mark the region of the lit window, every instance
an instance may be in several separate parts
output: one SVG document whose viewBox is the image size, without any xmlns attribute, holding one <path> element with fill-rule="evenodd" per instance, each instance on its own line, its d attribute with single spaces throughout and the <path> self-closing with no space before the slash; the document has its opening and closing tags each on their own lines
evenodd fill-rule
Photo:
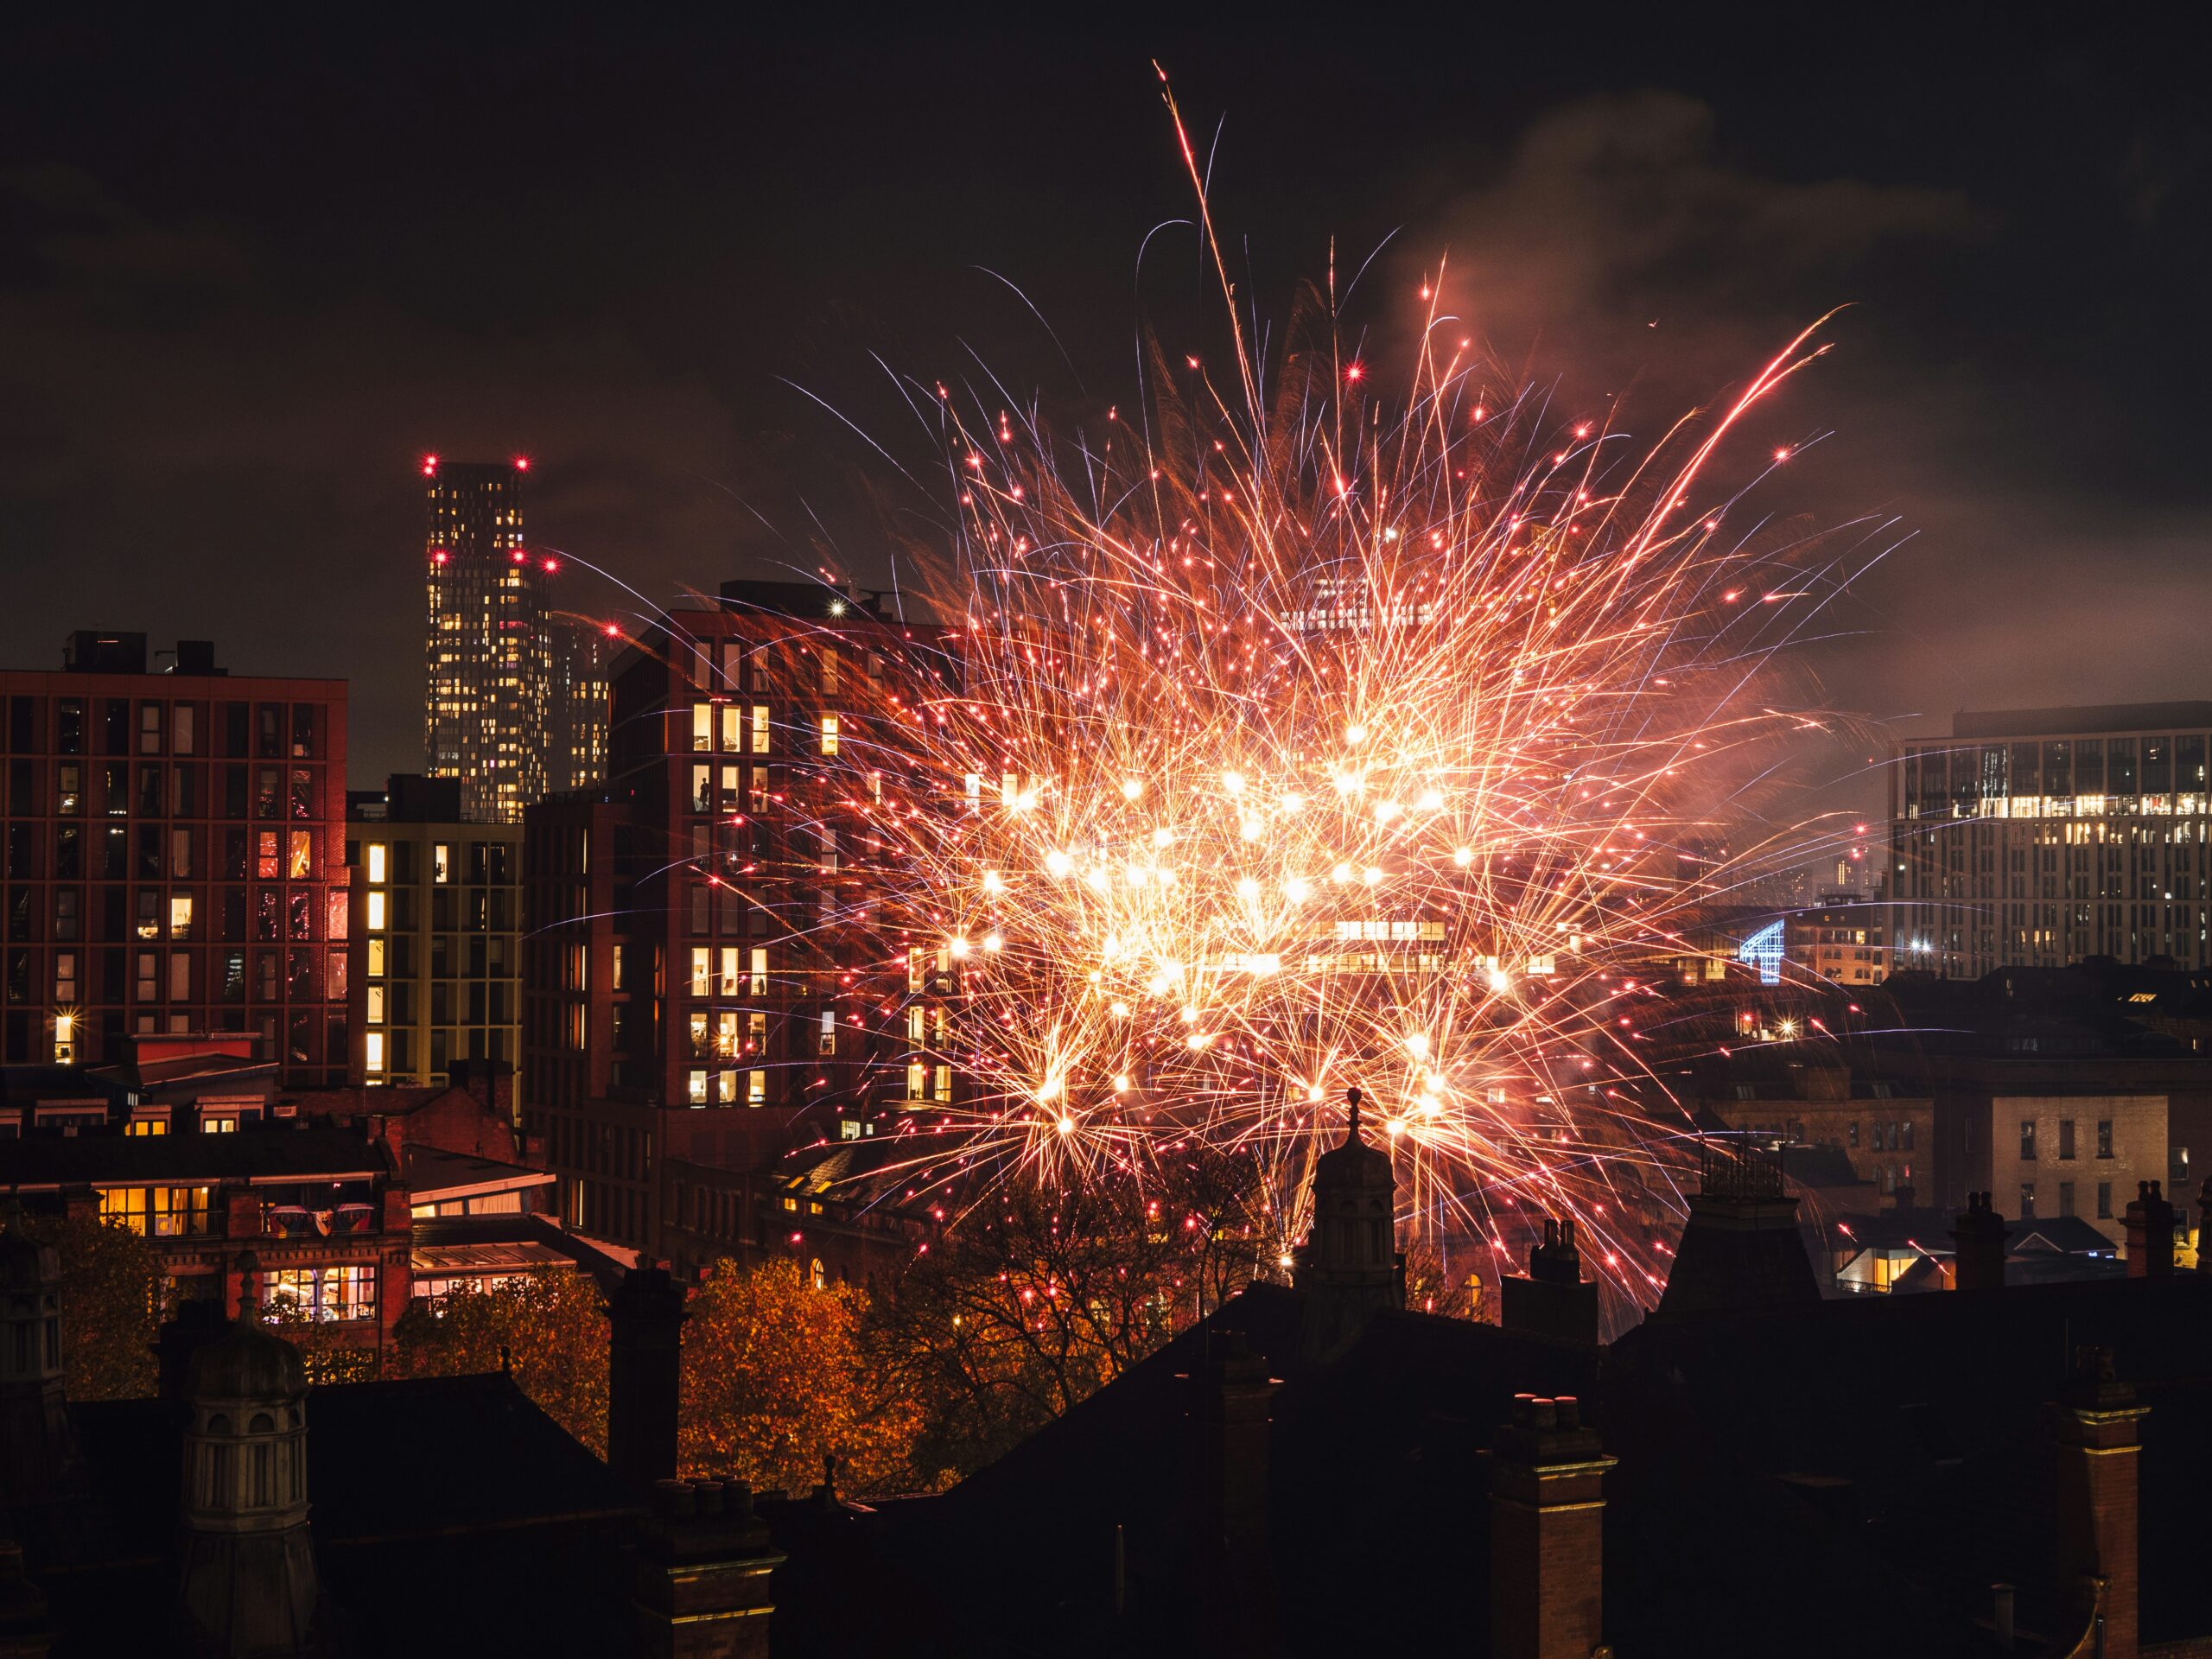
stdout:
<svg viewBox="0 0 2212 1659">
<path fill-rule="evenodd" d="M 766 995 L 768 986 L 767 950 L 764 948 L 756 947 L 752 949 L 750 955 L 749 995 L 757 997 Z"/>
<path fill-rule="evenodd" d="M 338 1265 L 316 1268 L 277 1268 L 264 1277 L 263 1299 L 265 1307 L 288 1306 L 317 1322 L 369 1320 L 376 1318 L 378 1268 L 373 1265 Z"/>
<path fill-rule="evenodd" d="M 709 983 L 712 969 L 712 953 L 709 947 L 692 947 L 690 953 L 690 993 L 694 997 L 705 998 L 709 995 Z"/>
<path fill-rule="evenodd" d="M 140 1235 L 157 1237 L 207 1234 L 213 1221 L 212 1188 L 204 1186 L 101 1188 L 98 1192 L 101 1219 Z"/>
<path fill-rule="evenodd" d="M 372 938 L 366 941 L 366 973 L 372 977 L 382 977 L 385 972 L 385 941 L 380 938 Z"/>
<path fill-rule="evenodd" d="M 820 1012 L 818 1048 L 822 1054 L 835 1054 L 836 1046 L 836 1015 L 833 1009 L 825 1007 Z"/>
<path fill-rule="evenodd" d="M 194 901 L 191 894 L 173 894 L 169 900 L 169 936 L 174 939 L 189 939 L 192 931 Z"/>
<path fill-rule="evenodd" d="M 726 704 L 721 707 L 720 714 L 719 747 L 725 753 L 737 753 L 742 748 L 741 730 L 742 712 L 736 704 Z"/>
<path fill-rule="evenodd" d="M 738 947 L 721 947 L 720 953 L 719 994 L 724 997 L 734 997 L 739 994 L 740 954 Z"/>
<path fill-rule="evenodd" d="M 755 704 L 751 707 L 751 749 L 753 753 L 766 753 L 770 752 L 770 713 L 768 706 Z"/>
<path fill-rule="evenodd" d="M 372 932 L 383 931 L 385 927 L 385 895 L 382 892 L 372 891 L 366 895 L 366 926 Z"/>
<path fill-rule="evenodd" d="M 698 702 L 691 706 L 691 747 L 696 752 L 713 748 L 714 728 L 714 705 L 709 702 Z"/>
<path fill-rule="evenodd" d="M 385 1068 L 385 1034 L 379 1032 L 365 1033 L 365 1069 L 371 1072 L 381 1072 Z"/>
<path fill-rule="evenodd" d="M 820 719 L 820 750 L 825 755 L 836 755 L 838 752 L 839 717 L 833 714 L 824 714 Z"/>
<path fill-rule="evenodd" d="M 708 1072 L 702 1069 L 693 1069 L 687 1073 L 689 1102 L 695 1106 L 704 1106 L 708 1098 Z"/>
<path fill-rule="evenodd" d="M 716 1073 L 717 1091 L 716 1096 L 718 1104 L 729 1105 L 735 1103 L 736 1091 L 736 1072 L 726 1070 Z"/>
<path fill-rule="evenodd" d="M 448 884 L 451 879 L 452 847 L 450 843 L 439 842 L 434 844 L 432 849 L 432 880 L 435 884 Z"/>
<path fill-rule="evenodd" d="M 365 1020 L 372 1025 L 379 1025 L 385 1022 L 385 987 L 380 984 L 372 984 L 366 988 Z"/>
<path fill-rule="evenodd" d="M 762 1070 L 752 1070 L 747 1072 L 747 1103 L 751 1106 L 759 1106 L 764 1104 L 766 1100 L 766 1071 Z"/>
<path fill-rule="evenodd" d="M 385 843 L 371 842 L 365 845 L 366 877 L 371 883 L 380 884 L 385 881 L 386 857 L 387 849 Z"/>
</svg>

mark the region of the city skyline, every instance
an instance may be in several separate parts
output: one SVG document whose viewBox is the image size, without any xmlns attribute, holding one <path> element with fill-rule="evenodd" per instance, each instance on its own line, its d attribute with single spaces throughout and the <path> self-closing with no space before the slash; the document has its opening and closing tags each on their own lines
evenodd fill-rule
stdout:
<svg viewBox="0 0 2212 1659">
<path fill-rule="evenodd" d="M 268 1658 L 810 1659 L 1478 1652 L 1492 1659 L 1998 1659 L 2212 1655 L 2212 1591 L 2196 1545 L 2212 1427 L 2212 680 L 2203 659 L 2202 268 L 2212 257 L 2212 124 L 2192 61 L 2149 28 L 2046 10 L 1822 14 L 1817 41 L 1673 11 L 1290 19 L 772 16 L 539 7 L 529 13 L 22 16 L 0 35 L 0 1650 Z"/>
</svg>

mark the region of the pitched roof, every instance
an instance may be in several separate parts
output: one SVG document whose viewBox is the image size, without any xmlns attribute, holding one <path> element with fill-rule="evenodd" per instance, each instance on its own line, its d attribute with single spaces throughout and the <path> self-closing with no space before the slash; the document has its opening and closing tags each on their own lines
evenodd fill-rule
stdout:
<svg viewBox="0 0 2212 1659">
<path fill-rule="evenodd" d="M 139 1136 L 108 1134 L 0 1139 L 0 1190 L 155 1182 L 202 1185 L 227 1181 L 266 1182 L 379 1179 L 391 1173 L 386 1154 L 355 1131 L 342 1128 L 283 1127 L 240 1129 L 232 1133 Z"/>
<path fill-rule="evenodd" d="M 503 1374 L 319 1387 L 308 1394 L 308 1486 L 316 1554 L 346 1651 L 372 1654 L 626 1652 L 633 1637 L 615 1535 L 636 1506 L 603 1463 L 554 1423 Z M 89 1652 L 131 1649 L 165 1639 L 175 1589 L 169 1552 L 177 1525 L 178 1420 L 167 1402 L 149 1399 L 72 1405 L 71 1424 L 87 1479 L 87 1501 L 27 1543 L 33 1576 L 54 1601 L 59 1623 Z M 499 1593 L 500 1585 L 529 1586 L 524 1593 Z"/>
</svg>

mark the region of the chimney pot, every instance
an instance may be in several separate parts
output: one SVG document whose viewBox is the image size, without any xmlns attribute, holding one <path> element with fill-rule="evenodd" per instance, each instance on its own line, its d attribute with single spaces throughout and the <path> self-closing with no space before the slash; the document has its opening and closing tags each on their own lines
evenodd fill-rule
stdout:
<svg viewBox="0 0 2212 1659">
<path fill-rule="evenodd" d="M 689 1483 L 679 1479 L 669 1478 L 655 1481 L 652 1489 L 652 1505 L 656 1513 L 666 1518 L 688 1518 L 696 1511 L 696 1496 Z"/>
<path fill-rule="evenodd" d="M 1580 1428 L 1579 1400 L 1574 1395 L 1561 1395 L 1555 1398 L 1554 1402 L 1557 1427 L 1563 1431 Z"/>
</svg>

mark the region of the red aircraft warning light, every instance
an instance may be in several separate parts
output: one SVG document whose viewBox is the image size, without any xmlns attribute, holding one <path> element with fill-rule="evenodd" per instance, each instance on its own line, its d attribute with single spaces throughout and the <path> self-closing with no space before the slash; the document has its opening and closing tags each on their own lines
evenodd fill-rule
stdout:
<svg viewBox="0 0 2212 1659">
<path fill-rule="evenodd" d="M 530 468 L 530 461 L 527 456 L 516 456 L 512 464 L 518 472 L 527 472 Z"/>
</svg>

